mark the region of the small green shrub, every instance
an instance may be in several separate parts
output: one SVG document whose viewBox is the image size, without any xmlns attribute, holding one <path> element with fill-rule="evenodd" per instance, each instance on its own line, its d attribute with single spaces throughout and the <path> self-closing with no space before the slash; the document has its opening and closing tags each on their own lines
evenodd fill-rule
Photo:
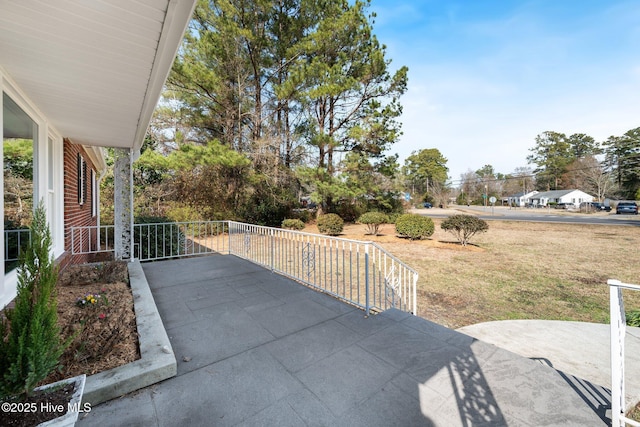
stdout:
<svg viewBox="0 0 640 427">
<path fill-rule="evenodd" d="M 434 232 L 435 228 L 432 218 L 427 217 L 416 214 L 403 214 L 397 218 L 395 223 L 396 227 L 396 231 L 398 235 L 414 240 L 430 237 Z"/>
<path fill-rule="evenodd" d="M 306 209 L 297 209 L 293 210 L 292 215 L 294 219 L 298 219 L 304 223 L 306 224 L 307 223 L 311 221 L 314 216 L 315 211 L 314 210 Z"/>
<path fill-rule="evenodd" d="M 367 210 L 358 204 L 353 203 L 349 202 L 339 202 L 335 208 L 336 210 L 336 214 L 345 221 L 350 222 L 354 222 L 362 214 Z"/>
<path fill-rule="evenodd" d="M 299 219 L 284 219 L 282 222 L 281 227 L 285 229 L 298 230 L 303 230 L 305 226 L 304 222 Z"/>
<path fill-rule="evenodd" d="M 279 190 L 275 189 L 276 194 L 266 194 L 263 188 L 252 195 L 248 202 L 244 204 L 239 208 L 237 213 L 241 221 L 254 224 L 272 227 L 276 227 L 280 225 L 284 219 L 290 216 L 291 209 L 293 208 L 293 201 L 283 199 L 281 201 L 279 196 L 283 196 Z"/>
<path fill-rule="evenodd" d="M 373 235 L 377 236 L 381 225 L 389 222 L 389 217 L 385 214 L 381 212 L 367 212 L 359 217 L 357 221 L 359 223 L 367 225 L 367 234 Z"/>
<path fill-rule="evenodd" d="M 31 227 L 31 241 L 21 255 L 18 270 L 18 284 L 14 307 L 5 311 L 6 317 L 0 318 L 0 399 L 4 400 L 19 396 L 23 398 L 30 394 L 38 383 L 44 379 L 58 366 L 60 357 L 69 343 L 61 340 L 57 317 L 56 285 L 58 274 L 58 270 L 50 253 L 52 242 L 44 208 L 41 203 L 35 210 Z"/>
<path fill-rule="evenodd" d="M 471 238 L 476 234 L 481 232 L 485 232 L 488 230 L 488 226 L 487 222 L 477 217 L 470 215 L 459 214 L 449 217 L 441 223 L 441 228 L 446 231 L 452 233 L 463 246 L 466 246 Z"/>
<path fill-rule="evenodd" d="M 344 222 L 342 218 L 336 214 L 329 213 L 318 217 L 317 224 L 318 228 L 321 233 L 333 236 L 336 236 L 342 233 L 344 225 Z"/>
<path fill-rule="evenodd" d="M 640 309 L 636 309 L 634 310 L 630 310 L 630 311 L 626 313 L 626 321 L 627 325 L 635 327 L 640 327 Z"/>
<path fill-rule="evenodd" d="M 391 213 L 387 216 L 389 216 L 389 224 L 395 224 L 397 220 L 403 213 L 401 212 L 393 212 L 395 213 Z"/>
</svg>

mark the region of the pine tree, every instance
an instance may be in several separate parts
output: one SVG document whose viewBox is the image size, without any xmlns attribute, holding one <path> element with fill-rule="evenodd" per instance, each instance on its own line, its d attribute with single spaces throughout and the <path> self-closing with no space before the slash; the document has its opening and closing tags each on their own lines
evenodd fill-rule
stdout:
<svg viewBox="0 0 640 427">
<path fill-rule="evenodd" d="M 603 144 L 605 148 L 605 163 L 613 172 L 618 186 L 620 190 L 620 197 L 627 199 L 634 199 L 638 191 L 640 191 L 640 127 L 628 131 L 620 137 L 612 136 Z"/>
<path fill-rule="evenodd" d="M 35 211 L 31 227 L 31 242 L 22 254 L 18 274 L 18 285 L 14 308 L 6 310 L 6 316 L 0 324 L 0 336 L 4 338 L 0 343 L 0 398 L 4 399 L 13 396 L 25 397 L 31 393 L 38 383 L 48 376 L 57 366 L 64 347 L 60 339 L 60 332 L 57 322 L 57 307 L 56 294 L 57 270 L 50 253 L 52 244 L 44 207 L 40 204 Z"/>
</svg>

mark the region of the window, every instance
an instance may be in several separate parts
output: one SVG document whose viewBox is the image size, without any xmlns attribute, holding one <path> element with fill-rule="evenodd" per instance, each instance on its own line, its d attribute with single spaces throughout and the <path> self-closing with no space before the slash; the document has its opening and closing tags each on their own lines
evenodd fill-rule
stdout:
<svg viewBox="0 0 640 427">
<path fill-rule="evenodd" d="M 18 255 L 20 251 L 29 241 L 29 232 L 28 228 L 31 222 L 34 202 L 34 185 L 37 168 L 35 167 L 37 154 L 38 125 L 19 105 L 4 92 L 2 105 L 3 125 L 2 132 L 3 138 L 4 208 L 4 245 L 3 249 L 5 273 L 9 272 L 17 266 Z"/>
<path fill-rule="evenodd" d="M 78 204 L 83 205 L 85 204 L 87 193 L 87 188 L 86 177 L 87 167 L 86 162 L 82 156 L 82 155 L 78 153 L 77 158 L 77 184 L 78 200 Z"/>
</svg>

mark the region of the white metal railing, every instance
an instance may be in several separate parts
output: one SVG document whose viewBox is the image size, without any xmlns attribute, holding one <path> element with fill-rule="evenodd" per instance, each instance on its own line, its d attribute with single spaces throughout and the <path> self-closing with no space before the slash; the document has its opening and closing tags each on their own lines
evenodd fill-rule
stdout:
<svg viewBox="0 0 640 427">
<path fill-rule="evenodd" d="M 175 222 L 140 224 L 134 224 L 133 252 L 135 257 L 142 261 L 149 261 L 222 252 L 228 252 L 228 238 L 226 238 L 227 221 L 203 221 L 201 222 Z M 113 224 L 106 226 L 71 227 L 71 240 L 72 254 L 90 254 L 114 251 L 115 231 Z"/>
<path fill-rule="evenodd" d="M 216 253 L 229 253 L 266 267 L 273 271 L 361 307 L 368 315 L 371 310 L 382 311 L 392 307 L 415 314 L 417 310 L 416 284 L 419 274 L 376 243 L 359 241 L 229 221 L 134 224 L 134 254 L 142 261 L 147 261 Z M 72 254 L 82 254 L 113 251 L 113 226 L 95 227 L 72 227 Z"/>
<path fill-rule="evenodd" d="M 103 252 L 110 252 L 114 250 L 114 226 L 109 225 L 105 226 L 93 226 L 71 227 L 71 244 L 72 254 L 91 254 Z"/>
<path fill-rule="evenodd" d="M 368 316 L 370 310 L 382 311 L 393 307 L 415 314 L 417 309 L 416 292 L 418 273 L 375 243 L 359 241 L 229 221 L 230 253 L 258 264 L 358 306 L 365 310 Z"/>
<path fill-rule="evenodd" d="M 228 221 L 198 221 L 196 222 L 175 222 L 140 224 L 134 224 L 134 253 L 140 261 L 149 261 L 181 257 L 219 253 L 223 252 L 228 253 L 229 249 L 227 233 Z"/>
<path fill-rule="evenodd" d="M 627 289 L 636 291 L 640 291 L 640 285 L 622 283 L 621 281 L 610 279 L 607 283 L 610 288 L 610 312 L 611 342 L 611 358 L 612 400 L 611 404 L 612 414 L 612 426 L 619 427 L 623 427 L 627 424 L 634 426 L 640 427 L 640 423 L 630 419 L 625 416 L 627 408 L 625 390 L 625 352 L 626 318 L 622 290 Z"/>
</svg>

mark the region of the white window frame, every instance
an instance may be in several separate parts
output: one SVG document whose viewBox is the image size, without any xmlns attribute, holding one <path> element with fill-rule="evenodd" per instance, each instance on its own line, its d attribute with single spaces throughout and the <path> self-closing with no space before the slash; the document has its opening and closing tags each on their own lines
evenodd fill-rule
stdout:
<svg viewBox="0 0 640 427">
<path fill-rule="evenodd" d="M 85 160 L 81 153 L 77 153 L 76 163 L 77 177 L 77 198 L 78 204 L 82 206 L 85 204 L 86 192 L 86 173 L 87 165 Z"/>
<path fill-rule="evenodd" d="M 23 110 L 38 127 L 38 131 L 34 148 L 34 166 L 33 189 L 34 205 L 43 198 L 47 212 L 47 218 L 50 222 L 50 227 L 52 235 L 53 254 L 56 258 L 64 252 L 63 181 L 63 158 L 62 139 L 57 131 L 51 127 L 45 117 L 7 74 L 0 66 L 0 94 L 5 93 Z M 0 265 L 0 275 L 3 279 L 0 283 L 0 309 L 15 297 L 17 290 L 17 275 L 15 269 L 5 274 L 4 267 L 4 261 Z M 49 175 L 48 170 L 53 166 L 53 179 L 52 198 L 49 192 Z M 3 101 L 0 95 L 0 136 L 3 140 L 2 130 Z M 4 221 L 0 230 L 0 243 L 4 248 Z M 0 165 L 2 165 L 3 153 L 3 148 L 0 144 Z M 4 218 L 4 201 L 0 205 L 0 213 Z M 0 187 L 4 188 L 4 178 L 0 174 Z M 53 142 L 50 154 L 49 137 Z M 53 156 L 53 162 L 48 162 L 48 156 Z"/>
<path fill-rule="evenodd" d="M 92 168 L 90 172 L 91 182 L 91 197 L 92 217 L 96 217 L 98 212 L 98 197 L 97 180 L 96 173 Z"/>
</svg>

